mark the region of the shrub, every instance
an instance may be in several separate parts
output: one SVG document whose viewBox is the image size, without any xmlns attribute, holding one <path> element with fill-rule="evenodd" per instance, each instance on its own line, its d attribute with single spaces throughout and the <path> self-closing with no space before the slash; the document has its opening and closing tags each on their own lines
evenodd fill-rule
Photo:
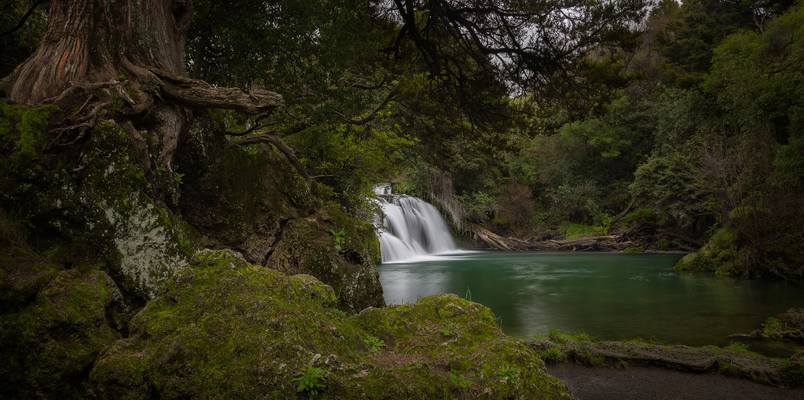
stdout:
<svg viewBox="0 0 804 400">
<path fill-rule="evenodd" d="M 308 367 L 301 375 L 294 380 L 297 385 L 297 392 L 306 394 L 311 397 L 317 396 L 320 392 L 324 390 L 325 386 L 324 382 L 326 378 L 326 371 L 320 368 L 314 367 Z"/>
<path fill-rule="evenodd" d="M 368 347 L 370 352 L 375 353 L 379 352 L 385 345 L 383 340 L 371 335 L 363 337 L 363 341 Z"/>
</svg>

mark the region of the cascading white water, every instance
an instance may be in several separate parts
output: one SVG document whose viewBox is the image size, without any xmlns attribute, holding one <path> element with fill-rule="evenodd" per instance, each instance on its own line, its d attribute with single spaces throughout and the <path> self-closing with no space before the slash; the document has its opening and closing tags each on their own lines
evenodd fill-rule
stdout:
<svg viewBox="0 0 804 400">
<path fill-rule="evenodd" d="M 404 195 L 393 195 L 389 185 L 382 185 L 375 188 L 375 192 L 378 196 L 378 201 L 384 214 L 383 218 L 377 222 L 381 247 L 382 263 L 405 261 L 423 256 L 449 252 L 458 250 L 446 223 L 436 208 L 423 200 L 415 197 Z"/>
</svg>

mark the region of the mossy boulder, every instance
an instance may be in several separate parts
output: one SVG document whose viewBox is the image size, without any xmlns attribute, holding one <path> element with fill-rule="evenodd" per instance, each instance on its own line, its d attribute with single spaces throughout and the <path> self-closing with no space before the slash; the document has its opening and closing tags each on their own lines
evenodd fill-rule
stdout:
<svg viewBox="0 0 804 400">
<path fill-rule="evenodd" d="M 680 259 L 674 268 L 680 272 L 707 272 L 714 273 L 719 276 L 743 275 L 748 269 L 745 264 L 738 242 L 737 234 L 728 228 L 722 228 L 717 230 L 703 247 L 696 252 L 690 253 Z"/>
<path fill-rule="evenodd" d="M 194 250 L 191 231 L 169 208 L 176 191 L 175 172 L 157 167 L 148 154 L 159 154 L 159 140 L 146 130 L 125 129 L 110 119 L 99 121 L 85 139 L 65 147 L 53 146 L 54 134 L 50 129 L 51 120 L 59 120 L 59 110 L 54 106 L 40 107 L 0 104 L 0 156 L 9 161 L 0 165 L 0 209 L 22 222 L 30 236 L 36 236 L 35 248 L 40 252 L 52 254 L 63 264 L 75 264 L 89 260 L 102 262 L 126 294 L 143 299 L 149 299 L 177 267 L 185 263 Z"/>
<path fill-rule="evenodd" d="M 0 368 L 3 383 L 0 387 L 0 398 L 30 399 L 35 398 L 82 398 L 86 396 L 85 384 L 89 372 L 100 351 L 120 338 L 119 332 L 125 319 L 125 307 L 122 302 L 122 296 L 109 276 L 95 268 L 84 266 L 63 270 L 29 253 L 21 254 L 4 250 L 0 265 L 2 272 L 3 312 L 0 316 L 0 344 L 4 356 Z"/>
<path fill-rule="evenodd" d="M 86 170 L 85 175 L 76 189 L 88 222 L 87 230 L 94 233 L 110 247 L 112 262 L 110 268 L 115 274 L 115 278 L 127 291 L 145 299 L 151 299 L 178 267 L 186 264 L 195 249 L 192 231 L 160 198 L 154 184 L 164 179 L 168 171 L 144 171 L 152 166 L 151 160 L 145 160 L 142 150 L 132 136 L 112 121 L 103 121 L 94 129 L 93 136 L 85 148 L 81 168 Z M 140 131 L 139 135 L 149 136 L 148 131 Z"/>
<path fill-rule="evenodd" d="M 186 176 L 181 199 L 181 208 L 188 221 L 201 233 L 204 246 L 214 248 L 231 248 L 240 252 L 251 263 L 263 265 L 291 274 L 310 274 L 333 287 L 340 301 L 341 308 L 351 311 L 358 311 L 366 307 L 383 305 L 382 290 L 375 267 L 379 259 L 379 243 L 373 228 L 368 221 L 342 211 L 339 205 L 325 202 L 305 180 L 292 169 L 285 158 L 270 147 L 250 147 L 228 146 L 224 143 L 205 143 L 213 138 L 204 133 L 211 128 L 198 127 L 195 131 L 197 147 L 184 157 L 183 164 L 208 166 Z"/>
<path fill-rule="evenodd" d="M 38 256 L 28 249 L 18 246 L 0 246 L 0 313 L 7 313 L 16 311 L 32 303 L 41 289 L 51 281 L 60 271 L 61 267 Z"/>
<path fill-rule="evenodd" d="M 284 226 L 290 220 L 311 214 L 316 207 L 304 180 L 290 169 L 286 160 L 269 148 L 254 146 L 246 148 L 228 145 L 223 137 L 209 132 L 211 128 L 197 127 L 192 130 L 195 144 L 179 155 L 179 167 L 188 171 L 183 180 L 180 204 L 183 215 L 201 234 L 202 243 L 205 247 L 234 249 L 242 253 L 251 263 L 262 264 L 273 246 L 279 239 Z"/>
<path fill-rule="evenodd" d="M 289 221 L 284 228 L 280 239 L 274 246 L 267 261 L 267 266 L 289 274 L 311 274 L 334 288 L 342 309 L 358 311 L 371 306 L 378 307 L 384 305 L 383 293 L 374 261 L 379 258 L 378 240 L 371 224 L 359 221 L 344 214 L 335 207 L 323 210 L 307 218 L 300 218 Z"/>
<path fill-rule="evenodd" d="M 230 251 L 201 252 L 188 267 L 182 269 L 161 295 L 147 304 L 131 321 L 129 338 L 118 341 L 103 353 L 90 374 L 94 395 L 107 399 L 246 398 L 286 399 L 291 398 L 372 399 L 445 398 L 570 398 L 560 381 L 547 375 L 536 353 L 518 341 L 503 335 L 489 309 L 454 296 L 431 296 L 417 304 L 366 310 L 350 317 L 335 307 L 337 300 L 333 289 L 308 275 L 291 275 L 252 264 Z"/>
<path fill-rule="evenodd" d="M 770 317 L 762 324 L 762 328 L 757 336 L 767 339 L 782 340 L 796 342 L 804 344 L 804 308 L 791 308 L 786 311 L 774 317 Z"/>
</svg>

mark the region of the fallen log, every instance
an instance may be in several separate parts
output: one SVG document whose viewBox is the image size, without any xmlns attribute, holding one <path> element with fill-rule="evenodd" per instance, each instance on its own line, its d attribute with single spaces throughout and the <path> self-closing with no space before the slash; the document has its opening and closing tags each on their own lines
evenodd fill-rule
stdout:
<svg viewBox="0 0 804 400">
<path fill-rule="evenodd" d="M 477 224 L 467 224 L 464 229 L 469 233 L 469 237 L 491 249 L 502 250 L 515 250 L 568 251 L 619 251 L 629 247 L 637 246 L 630 241 L 623 241 L 621 235 L 604 235 L 583 237 L 578 239 L 558 240 L 531 240 L 512 237 L 505 237 Z"/>
</svg>

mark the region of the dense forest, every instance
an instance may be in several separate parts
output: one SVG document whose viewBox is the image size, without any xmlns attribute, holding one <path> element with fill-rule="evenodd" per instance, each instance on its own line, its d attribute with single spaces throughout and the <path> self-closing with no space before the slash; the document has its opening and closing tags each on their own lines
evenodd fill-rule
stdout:
<svg viewBox="0 0 804 400">
<path fill-rule="evenodd" d="M 545 398 L 570 398 L 565 386 L 546 373 L 538 350 L 502 333 L 489 309 L 453 295 L 429 297 L 416 304 L 386 307 L 376 268 L 380 250 L 373 221 L 378 211 L 373 190 L 381 182 L 436 204 L 467 248 L 540 249 L 547 243 L 592 242 L 592 249 L 632 252 L 684 251 L 675 270 L 738 278 L 804 279 L 804 3 L 787 0 L 590 1 L 442 0 L 230 0 L 12 0 L 0 6 L 0 294 L 1 398 L 398 398 Z M 795 370 L 783 369 L 791 382 L 804 376 L 799 360 Z"/>
</svg>

